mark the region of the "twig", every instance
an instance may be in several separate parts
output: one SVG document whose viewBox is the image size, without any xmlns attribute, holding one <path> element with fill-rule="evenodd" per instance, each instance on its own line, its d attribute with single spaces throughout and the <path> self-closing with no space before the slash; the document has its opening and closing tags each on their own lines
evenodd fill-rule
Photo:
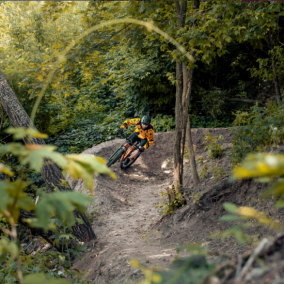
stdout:
<svg viewBox="0 0 284 284">
<path fill-rule="evenodd" d="M 242 259 L 241 255 L 238 254 L 237 259 L 238 257 L 238 263 L 235 277 L 235 281 L 237 284 L 237 280 L 241 271 L 242 263 Z"/>
<path fill-rule="evenodd" d="M 118 31 L 114 33 L 108 38 L 99 43 L 93 47 L 91 48 L 96 48 L 102 44 L 109 40 L 113 37 L 119 33 L 123 30 L 127 28 L 127 27 L 131 25 L 131 23 L 127 25 Z"/>
<path fill-rule="evenodd" d="M 165 215 L 160 219 L 152 226 L 150 230 L 151 230 L 163 220 L 167 215 Z"/>
<path fill-rule="evenodd" d="M 266 238 L 264 238 L 252 253 L 242 270 L 238 277 L 236 278 L 236 282 L 237 281 L 241 280 L 252 264 L 257 256 L 261 253 L 266 246 L 270 243 L 268 239 Z"/>
<path fill-rule="evenodd" d="M 39 198 L 39 196 L 37 196 L 35 201 L 35 205 L 37 205 Z"/>
</svg>

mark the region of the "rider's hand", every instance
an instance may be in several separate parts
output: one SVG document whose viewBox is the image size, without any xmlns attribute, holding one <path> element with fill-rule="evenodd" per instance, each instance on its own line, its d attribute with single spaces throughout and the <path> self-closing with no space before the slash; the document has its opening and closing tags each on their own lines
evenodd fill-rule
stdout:
<svg viewBox="0 0 284 284">
<path fill-rule="evenodd" d="M 124 134 L 123 133 L 123 128 L 119 128 L 118 133 L 120 135 Z"/>
</svg>

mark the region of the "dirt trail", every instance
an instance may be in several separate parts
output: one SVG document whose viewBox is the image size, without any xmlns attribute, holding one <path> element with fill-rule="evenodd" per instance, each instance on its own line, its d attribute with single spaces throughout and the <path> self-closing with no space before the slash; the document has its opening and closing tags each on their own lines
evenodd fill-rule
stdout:
<svg viewBox="0 0 284 284">
<path fill-rule="evenodd" d="M 112 166 L 113 171 L 117 174 L 117 181 L 107 177 L 97 176 L 96 181 L 94 203 L 89 206 L 88 213 L 99 215 L 93 227 L 99 241 L 88 245 L 88 249 L 80 260 L 75 263 L 75 267 L 81 271 L 86 271 L 86 279 L 91 279 L 93 283 L 122 283 L 131 280 L 135 281 L 142 276 L 141 271 L 133 268 L 129 265 L 129 260 L 136 258 L 140 260 L 143 265 L 150 266 L 156 265 L 161 268 L 167 268 L 177 255 L 176 250 L 177 246 L 182 244 L 189 239 L 183 234 L 182 238 L 173 238 L 168 243 L 165 238 L 178 233 L 173 230 L 161 230 L 155 225 L 161 218 L 155 206 L 161 201 L 160 192 L 165 191 L 166 187 L 172 184 L 173 147 L 174 137 L 173 132 L 155 134 L 155 142 L 152 147 L 143 153 L 132 167 L 125 171 L 121 171 L 118 163 Z M 105 142 L 83 152 L 93 155 L 101 156 L 107 159 L 117 147 L 124 143 L 124 139 L 116 139 L 109 142 Z M 200 146 L 204 139 L 204 133 L 208 132 L 210 129 L 194 129 L 193 134 L 194 145 Z M 222 132 L 225 137 L 225 142 L 229 142 L 231 134 L 228 129 L 219 130 L 211 129 L 212 134 L 217 136 Z M 75 190 L 80 190 L 85 194 L 89 194 L 83 187 L 81 180 L 73 181 L 69 180 Z M 190 184 L 189 177 L 185 183 Z"/>
</svg>

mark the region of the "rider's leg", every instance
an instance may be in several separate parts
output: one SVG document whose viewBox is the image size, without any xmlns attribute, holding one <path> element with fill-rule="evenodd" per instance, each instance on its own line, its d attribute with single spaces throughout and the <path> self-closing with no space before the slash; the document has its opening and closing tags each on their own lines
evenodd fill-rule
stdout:
<svg viewBox="0 0 284 284">
<path fill-rule="evenodd" d="M 141 151 L 137 148 L 130 156 L 129 158 L 132 159 L 136 158 L 137 156 L 141 154 Z M 142 146 L 140 147 L 142 147 L 147 143 L 147 139 L 141 139 L 138 137 L 140 139 L 140 143 L 138 147 Z"/>
<path fill-rule="evenodd" d="M 129 137 L 128 140 L 129 143 L 133 144 L 137 141 L 138 141 L 142 140 L 138 137 L 139 133 L 137 132 L 132 133 Z"/>
<path fill-rule="evenodd" d="M 137 137 L 139 140 L 138 135 L 140 133 L 135 132 L 133 133 L 129 136 L 127 140 L 130 145 L 134 144 L 137 140 Z M 126 148 L 127 147 L 123 146 L 124 150 L 126 150 Z"/>
</svg>

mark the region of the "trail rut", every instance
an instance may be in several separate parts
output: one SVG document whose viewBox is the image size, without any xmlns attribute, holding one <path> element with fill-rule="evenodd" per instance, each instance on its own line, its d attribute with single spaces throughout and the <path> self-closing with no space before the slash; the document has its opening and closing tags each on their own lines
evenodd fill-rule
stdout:
<svg viewBox="0 0 284 284">
<path fill-rule="evenodd" d="M 111 169 L 117 174 L 117 180 L 102 176 L 95 177 L 94 202 L 88 207 L 88 212 L 97 216 L 93 228 L 99 239 L 94 243 L 88 243 L 88 248 L 81 260 L 77 260 L 74 267 L 86 273 L 86 279 L 90 279 L 92 283 L 123 283 L 128 281 L 133 282 L 142 277 L 142 272 L 128 265 L 131 259 L 139 259 L 141 263 L 147 266 L 157 266 L 162 269 L 167 267 L 177 257 L 176 248 L 186 240 L 185 238 L 167 243 L 164 236 L 174 235 L 178 233 L 173 230 L 168 231 L 156 229 L 160 226 L 155 226 L 161 218 L 158 211 L 155 207 L 160 201 L 160 192 L 165 191 L 166 187 L 172 184 L 173 156 L 173 150 L 174 136 L 172 132 L 155 134 L 155 142 L 152 147 L 145 151 L 133 165 L 125 171 L 120 170 L 118 161 Z M 96 146 L 83 152 L 89 154 L 103 157 L 107 159 L 125 140 L 121 139 L 116 139 Z M 195 129 L 193 137 L 194 144 L 200 144 L 204 139 L 204 134 L 210 129 Z M 75 190 L 79 190 L 85 194 L 90 194 L 84 187 L 81 180 L 74 181 L 68 180 Z M 227 141 L 231 134 L 225 129 L 227 136 Z M 219 132 L 213 129 L 213 134 Z"/>
</svg>

